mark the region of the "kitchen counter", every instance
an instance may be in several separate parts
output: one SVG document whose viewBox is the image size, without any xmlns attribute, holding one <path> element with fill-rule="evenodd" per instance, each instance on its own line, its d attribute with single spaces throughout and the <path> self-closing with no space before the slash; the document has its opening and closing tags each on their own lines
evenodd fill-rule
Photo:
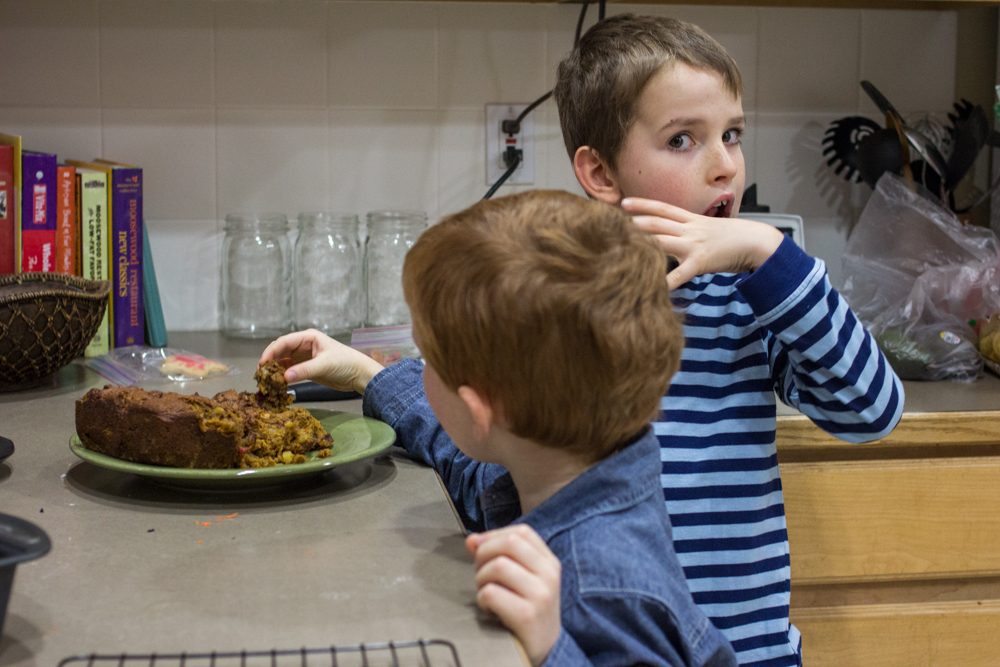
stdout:
<svg viewBox="0 0 1000 667">
<path fill-rule="evenodd" d="M 861 445 L 842 442 L 820 430 L 805 417 L 784 406 L 780 407 L 776 433 L 791 557 L 791 620 L 802 632 L 805 663 L 808 667 L 950 665 L 991 667 L 997 664 L 996 636 L 1000 636 L 1000 378 L 989 374 L 974 382 L 904 382 L 906 397 L 903 416 L 898 426 L 885 438 Z"/>
<path fill-rule="evenodd" d="M 215 493 L 174 490 L 136 476 L 105 470 L 79 460 L 67 446 L 74 427 L 74 400 L 106 382 L 78 360 L 60 371 L 46 387 L 0 395 L 0 434 L 15 441 L 16 453 L 0 466 L 0 511 L 35 522 L 49 534 L 53 547 L 47 556 L 18 566 L 0 648 L 0 666 L 53 666 L 66 656 L 94 653 L 195 652 L 315 648 L 422 639 L 444 639 L 453 643 L 463 665 L 524 666 L 521 651 L 508 631 L 476 608 L 473 562 L 464 549 L 463 532 L 435 473 L 392 447 L 388 454 L 340 466 L 309 481 L 269 490 Z M 229 341 L 214 333 L 170 333 L 170 345 L 224 361 L 240 369 L 240 374 L 211 380 L 140 386 L 208 395 L 229 387 L 252 391 L 255 364 L 267 341 Z M 305 405 L 361 413 L 360 400 Z M 430 652 L 432 664 L 451 664 L 447 652 Z"/>
</svg>

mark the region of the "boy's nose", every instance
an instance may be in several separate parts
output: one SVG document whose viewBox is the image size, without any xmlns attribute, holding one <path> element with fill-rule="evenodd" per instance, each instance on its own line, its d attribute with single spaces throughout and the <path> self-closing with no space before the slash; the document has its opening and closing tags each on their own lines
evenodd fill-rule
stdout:
<svg viewBox="0 0 1000 667">
<path fill-rule="evenodd" d="M 739 168 L 735 156 L 731 154 L 731 147 L 725 144 L 721 144 L 714 147 L 711 153 L 708 175 L 711 182 L 726 181 L 733 179 L 737 175 Z"/>
</svg>

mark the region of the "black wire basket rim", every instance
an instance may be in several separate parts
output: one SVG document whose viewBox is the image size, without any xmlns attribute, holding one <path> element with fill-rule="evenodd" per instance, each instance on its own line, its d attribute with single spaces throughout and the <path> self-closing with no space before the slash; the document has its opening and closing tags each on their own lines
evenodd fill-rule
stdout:
<svg viewBox="0 0 1000 667">
<path fill-rule="evenodd" d="M 0 288 L 10 285 L 33 283 L 49 283 L 74 287 L 82 291 L 72 291 L 54 286 L 50 289 L 43 289 L 28 293 L 16 294 L 0 297 L 0 305 L 6 305 L 26 301 L 31 301 L 46 297 L 56 297 L 78 299 L 88 301 L 101 301 L 107 299 L 112 287 L 111 282 L 104 280 L 91 280 L 72 275 L 47 272 L 30 272 L 0 276 Z"/>
<path fill-rule="evenodd" d="M 188 661 L 197 661 L 210 660 L 213 665 L 220 660 L 241 658 L 241 664 L 248 658 L 269 657 L 273 658 L 300 655 L 304 660 L 307 655 L 331 654 L 335 657 L 342 653 L 359 653 L 363 656 L 368 652 L 375 652 L 389 650 L 395 658 L 395 650 L 402 649 L 419 648 L 422 652 L 431 646 L 445 647 L 451 654 L 455 667 L 461 667 L 456 647 L 451 641 L 437 638 L 399 641 L 369 642 L 352 645 L 334 645 L 313 648 L 248 650 L 168 653 L 159 653 L 80 654 L 66 657 L 59 662 L 57 667 L 62 667 L 73 663 L 84 662 L 89 666 L 101 662 L 116 662 L 119 666 L 129 662 L 141 661 L 150 665 L 155 665 L 156 661 L 180 661 L 181 666 Z"/>
</svg>

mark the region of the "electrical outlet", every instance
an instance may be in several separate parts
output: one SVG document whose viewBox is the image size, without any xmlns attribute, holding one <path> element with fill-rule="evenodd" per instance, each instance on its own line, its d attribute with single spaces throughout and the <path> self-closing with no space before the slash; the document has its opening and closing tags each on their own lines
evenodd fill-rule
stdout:
<svg viewBox="0 0 1000 667">
<path fill-rule="evenodd" d="M 518 167 L 504 183 L 529 185 L 534 183 L 534 126 L 532 112 L 521 121 L 519 132 L 513 135 L 503 131 L 502 124 L 504 120 L 516 120 L 520 113 L 527 108 L 528 104 L 486 104 L 486 185 L 492 185 L 505 173 L 508 168 L 504 162 L 504 153 L 509 146 L 522 152 L 522 160 Z"/>
</svg>

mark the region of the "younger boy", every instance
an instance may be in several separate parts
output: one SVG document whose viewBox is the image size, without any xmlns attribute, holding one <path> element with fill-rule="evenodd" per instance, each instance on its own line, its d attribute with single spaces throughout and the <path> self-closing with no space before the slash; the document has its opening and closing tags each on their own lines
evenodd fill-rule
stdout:
<svg viewBox="0 0 1000 667">
<path fill-rule="evenodd" d="M 700 28 L 677 20 L 624 14 L 593 25 L 559 67 L 555 93 L 565 142 L 578 180 L 591 197 L 621 206 L 680 263 L 668 276 L 677 309 L 683 313 L 686 342 L 680 366 L 653 427 L 661 445 L 663 494 L 673 527 L 674 544 L 696 602 L 728 637 L 742 665 L 777 667 L 802 664 L 799 632 L 789 622 L 789 551 L 775 443 L 775 393 L 827 431 L 847 441 L 861 442 L 885 437 L 899 420 L 903 405 L 903 387 L 871 337 L 829 283 L 823 262 L 808 256 L 770 225 L 736 218 L 746 177 L 739 139 L 744 127 L 739 69 L 727 52 Z"/>
<path fill-rule="evenodd" d="M 671 543 L 670 524 L 659 492 L 659 445 L 648 424 L 679 361 L 682 334 L 665 281 L 666 261 L 662 251 L 617 208 L 564 193 L 536 191 L 485 201 L 449 217 L 424 233 L 407 255 L 403 272 L 404 293 L 412 314 L 414 338 L 427 363 L 406 360 L 385 370 L 371 359 L 312 330 L 281 337 L 264 350 L 261 361 L 290 358 L 289 381 L 309 378 L 335 387 L 363 392 L 364 413 L 389 423 L 397 431 L 397 444 L 438 470 L 467 528 L 474 531 L 465 543 L 475 559 L 478 606 L 495 613 L 520 640 L 533 665 L 736 665 L 727 641 L 693 603 Z"/>
</svg>

